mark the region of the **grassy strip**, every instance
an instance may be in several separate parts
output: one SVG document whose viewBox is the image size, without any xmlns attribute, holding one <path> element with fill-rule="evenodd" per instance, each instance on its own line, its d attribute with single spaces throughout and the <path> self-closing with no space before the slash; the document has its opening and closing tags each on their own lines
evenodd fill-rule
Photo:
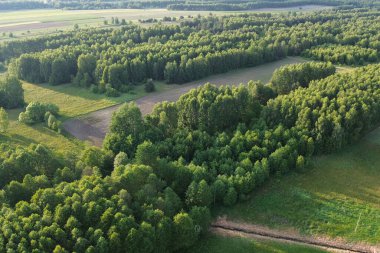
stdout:
<svg viewBox="0 0 380 253">
<path fill-rule="evenodd" d="M 215 253 L 228 253 L 232 252 L 237 253 L 275 253 L 290 253 L 288 252 L 297 253 L 318 253 L 327 252 L 322 250 L 315 248 L 291 244 L 285 243 L 281 243 L 264 240 L 260 240 L 237 237 L 225 237 L 218 235 L 209 234 L 200 240 L 195 247 L 189 250 L 188 253 L 206 253 L 210 252 Z"/>
</svg>

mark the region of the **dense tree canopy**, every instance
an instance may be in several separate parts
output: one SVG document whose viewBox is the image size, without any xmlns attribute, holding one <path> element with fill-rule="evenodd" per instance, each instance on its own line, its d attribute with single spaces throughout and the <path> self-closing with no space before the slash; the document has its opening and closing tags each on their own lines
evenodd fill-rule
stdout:
<svg viewBox="0 0 380 253">
<path fill-rule="evenodd" d="M 21 56 L 10 64 L 10 71 L 15 73 L 21 79 L 38 83 L 48 82 L 55 85 L 72 81 L 79 86 L 92 87 L 93 92 L 105 92 L 110 96 L 116 96 L 121 92 L 129 91 L 133 85 L 151 80 L 165 80 L 169 83 L 182 83 L 199 79 L 212 74 L 223 73 L 234 69 L 258 65 L 290 56 L 303 55 L 324 61 L 330 61 L 334 63 L 361 64 L 378 61 L 380 21 L 379 12 L 374 9 L 357 9 L 353 10 L 331 10 L 318 12 L 290 14 L 245 14 L 221 17 L 209 16 L 183 21 L 178 25 L 157 24 L 149 27 L 141 27 L 129 24 L 116 28 L 76 30 L 22 42 L 11 42 L 0 47 L 5 59 Z"/>
<path fill-rule="evenodd" d="M 284 67 L 276 72 L 272 80 L 273 86 L 280 96 L 271 87 L 260 82 L 250 82 L 246 85 L 216 87 L 208 84 L 182 95 L 178 101 L 158 103 L 151 114 L 144 116 L 135 103 L 126 103 L 113 115 L 111 125 L 102 148 L 86 147 L 81 154 L 67 162 L 42 145 L 32 145 L 26 148 L 0 144 L 0 252 L 181 252 L 193 245 L 206 230 L 210 222 L 210 209 L 218 205 L 231 206 L 244 199 L 271 176 L 304 169 L 313 154 L 329 153 L 357 140 L 380 122 L 380 64 L 372 64 L 341 74 L 329 63 L 308 63 Z M 155 25 L 144 28 L 128 24 L 116 29 L 86 29 L 3 45 L 0 50 L 11 63 L 8 69 L 22 79 L 33 82 L 47 82 L 56 85 L 73 80 L 76 85 L 110 93 L 122 91 L 132 85 L 151 79 L 180 83 L 246 66 L 253 66 L 292 55 L 299 55 L 306 50 L 332 46 L 348 50 L 360 48 L 369 52 L 379 50 L 379 12 L 373 9 L 347 10 L 343 9 L 301 14 L 244 14 L 235 16 L 198 18 L 175 25 Z M 29 123 L 46 121 L 52 127 L 59 108 L 51 104 L 32 102 L 20 116 L 20 120 Z M 15 77 L 8 77 L 0 84 L 1 107 L 15 107 L 23 102 L 20 82 Z M 338 54 L 346 54 L 345 50 L 337 50 Z"/>
<path fill-rule="evenodd" d="M 311 154 L 329 152 L 358 139 L 380 121 L 380 65 L 370 65 L 345 74 L 335 74 L 321 80 L 311 81 L 308 87 L 292 90 L 289 94 L 269 99 L 262 84 L 252 82 L 248 85 L 234 87 L 205 85 L 184 95 L 175 103 L 165 102 L 157 105 L 151 114 L 143 117 L 135 104 L 127 104 L 114 114 L 110 132 L 104 144 L 105 149 L 86 148 L 75 165 L 64 167 L 49 150 L 40 145 L 34 145 L 26 149 L 1 146 L 0 159 L 0 200 L 0 247 L 1 251 L 22 249 L 27 252 L 111 252 L 167 252 L 180 251 L 194 244 L 210 222 L 210 207 L 217 205 L 230 206 L 243 199 L 272 175 L 303 169 Z M 223 119 L 214 115 L 223 115 Z"/>
<path fill-rule="evenodd" d="M 20 107 L 24 105 L 24 91 L 22 87 L 21 83 L 16 77 L 7 75 L 4 77 L 0 78 L 0 107 L 1 107 L 9 109 Z"/>
<path fill-rule="evenodd" d="M 270 82 L 275 91 L 279 94 L 286 94 L 295 89 L 299 87 L 307 87 L 310 81 L 324 78 L 335 73 L 336 68 L 330 63 L 317 63 L 311 62 L 309 63 L 305 63 L 289 65 L 286 65 L 278 69 L 274 72 Z"/>
</svg>

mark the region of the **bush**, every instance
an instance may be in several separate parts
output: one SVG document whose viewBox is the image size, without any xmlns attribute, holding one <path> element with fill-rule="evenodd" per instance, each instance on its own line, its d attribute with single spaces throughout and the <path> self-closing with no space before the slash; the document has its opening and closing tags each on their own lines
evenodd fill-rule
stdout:
<svg viewBox="0 0 380 253">
<path fill-rule="evenodd" d="M 120 89 L 118 90 L 122 93 L 127 93 L 131 91 L 132 89 L 133 88 L 129 85 L 122 85 Z"/>
<path fill-rule="evenodd" d="M 100 93 L 100 90 L 98 86 L 96 85 L 91 85 L 91 88 L 90 89 L 93 93 L 98 94 Z"/>
<path fill-rule="evenodd" d="M 155 87 L 154 83 L 152 79 L 149 79 L 146 83 L 144 88 L 146 92 L 151 93 L 149 92 L 153 92 L 155 91 Z"/>
<path fill-rule="evenodd" d="M 50 114 L 47 120 L 45 120 L 46 123 L 49 128 L 55 131 L 60 132 L 61 130 L 60 131 L 61 122 L 58 120 L 57 119 L 54 115 L 50 113 Z"/>
<path fill-rule="evenodd" d="M 26 108 L 25 112 L 20 113 L 19 117 L 19 121 L 29 124 L 33 124 L 35 123 L 47 121 L 50 117 L 52 115 L 58 115 L 59 109 L 56 105 L 48 103 L 32 102 L 26 107 Z"/>
<path fill-rule="evenodd" d="M 120 92 L 117 90 L 113 88 L 111 88 L 113 87 L 109 84 L 106 85 L 106 90 L 105 92 L 107 97 L 118 97 L 120 96 Z"/>
</svg>

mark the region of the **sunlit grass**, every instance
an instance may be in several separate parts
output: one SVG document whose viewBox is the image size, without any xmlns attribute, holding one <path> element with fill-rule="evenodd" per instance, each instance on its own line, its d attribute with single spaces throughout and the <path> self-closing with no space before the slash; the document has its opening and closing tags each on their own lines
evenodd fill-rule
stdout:
<svg viewBox="0 0 380 253">
<path fill-rule="evenodd" d="M 51 86 L 47 84 L 37 84 L 39 85 L 24 82 L 23 87 L 25 91 L 25 99 L 27 103 L 34 101 L 53 103 L 60 107 L 60 115 L 64 118 L 74 117 L 111 106 L 117 104 L 136 99 L 147 94 L 144 90 L 144 85 L 138 85 L 129 93 L 124 93 L 119 97 L 113 98 L 107 97 L 103 94 L 94 94 L 90 89 L 77 87 L 70 84 Z M 160 92 L 170 88 L 171 87 L 161 82 L 155 83 L 156 92 Z"/>
<path fill-rule="evenodd" d="M 0 143 L 6 143 L 14 147 L 18 146 L 18 145 L 26 147 L 32 144 L 42 144 L 48 147 L 56 153 L 59 157 L 67 159 L 71 157 L 80 153 L 84 146 L 84 143 L 72 137 L 60 134 L 52 130 L 47 127 L 42 123 L 37 124 L 30 126 L 20 122 L 17 120 L 19 113 L 23 110 L 18 109 L 14 110 L 8 110 L 9 117 L 10 123 L 8 131 L 4 134 L 0 134 Z"/>
<path fill-rule="evenodd" d="M 311 247 L 301 246 L 296 244 L 284 243 L 273 242 L 265 240 L 250 239 L 239 237 L 227 237 L 216 235 L 211 234 L 201 239 L 193 248 L 188 251 L 188 253 L 231 253 L 283 253 L 322 253 L 326 251 Z"/>
<path fill-rule="evenodd" d="M 351 241 L 363 241 L 373 243 L 380 243 L 380 129 L 374 131 L 358 143 L 354 144 L 335 154 L 317 157 L 312 160 L 310 168 L 302 174 L 291 174 L 281 178 L 271 180 L 265 187 L 254 194 L 251 199 L 232 208 L 222 208 L 217 211 L 218 215 L 226 214 L 230 219 L 253 223 L 262 224 L 276 228 L 296 227 L 302 234 L 325 235 L 333 237 L 341 237 Z"/>
</svg>

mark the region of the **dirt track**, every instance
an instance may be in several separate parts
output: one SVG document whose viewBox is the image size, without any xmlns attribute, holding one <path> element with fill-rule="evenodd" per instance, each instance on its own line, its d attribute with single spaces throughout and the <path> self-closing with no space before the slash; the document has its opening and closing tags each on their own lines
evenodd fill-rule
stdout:
<svg viewBox="0 0 380 253">
<path fill-rule="evenodd" d="M 346 241 L 337 239 L 333 240 L 329 238 L 319 237 L 309 237 L 303 236 L 293 230 L 281 231 L 270 229 L 266 227 L 251 224 L 241 223 L 230 221 L 225 218 L 218 218 L 211 226 L 211 232 L 224 236 L 230 236 L 234 237 L 239 236 L 243 237 L 291 243 L 321 248 L 330 252 L 349 252 L 372 253 L 380 252 L 380 245 L 376 246 L 364 244 L 359 244 L 349 243 Z"/>
<path fill-rule="evenodd" d="M 167 91 L 159 93 L 153 93 L 135 101 L 144 115 L 150 113 L 156 103 L 164 101 L 175 101 L 183 94 L 194 88 L 195 88 L 209 82 L 216 85 L 248 83 L 251 80 L 261 80 L 264 82 L 268 82 L 274 70 L 285 64 L 297 63 L 307 61 L 298 57 L 288 57 L 288 58 L 256 67 L 242 69 L 222 74 L 214 75 L 204 79 L 187 83 L 182 85 L 173 85 L 173 88 Z M 81 117 L 72 119 L 65 121 L 63 125 L 64 129 L 72 135 L 81 140 L 85 140 L 96 146 L 101 146 L 103 140 L 108 129 L 113 113 L 121 105 L 117 105 L 96 111 Z"/>
<path fill-rule="evenodd" d="M 110 107 L 97 111 L 93 112 L 81 118 L 77 118 L 65 121 L 63 125 L 65 130 L 74 136 L 79 139 L 84 140 L 90 141 L 93 145 L 97 146 L 101 146 L 103 140 L 105 136 L 109 126 L 112 116 L 113 112 L 117 110 L 121 105 L 118 105 Z M 139 107 L 143 115 L 150 113 L 156 103 L 164 101 L 176 101 L 183 94 L 194 88 L 196 88 L 204 83 L 190 83 L 186 85 L 164 92 L 160 93 L 154 93 L 141 98 L 135 101 Z M 213 83 L 215 84 L 215 80 Z"/>
</svg>

